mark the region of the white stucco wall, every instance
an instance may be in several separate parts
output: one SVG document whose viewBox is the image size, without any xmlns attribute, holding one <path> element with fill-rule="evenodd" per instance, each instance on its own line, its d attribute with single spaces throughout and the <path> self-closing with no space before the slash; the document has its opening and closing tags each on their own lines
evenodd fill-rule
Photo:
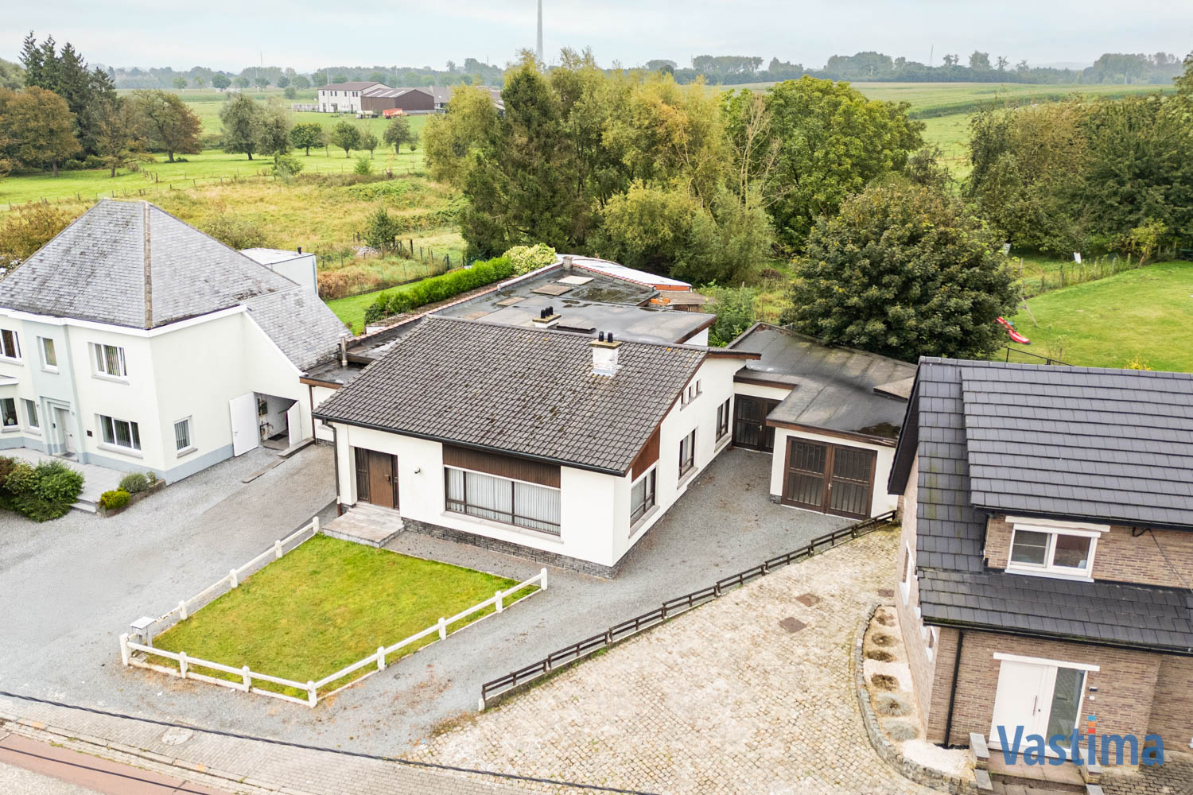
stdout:
<svg viewBox="0 0 1193 795">
<path fill-rule="evenodd" d="M 895 448 L 838 437 L 776 427 L 770 479 L 770 494 L 775 497 L 782 495 L 786 454 L 789 438 L 798 438 L 840 446 L 876 451 L 874 480 L 871 499 L 870 515 L 874 516 L 895 509 L 899 495 L 888 495 L 886 486 L 895 453 Z M 792 506 L 791 510 L 803 510 Z"/>
<path fill-rule="evenodd" d="M 778 387 L 764 386 L 755 384 L 738 382 L 734 384 L 735 394 L 757 397 L 782 401 L 790 394 L 792 387 Z"/>
<path fill-rule="evenodd" d="M 264 264 L 267 268 L 316 294 L 318 293 L 316 257 L 314 254 L 301 254 L 292 259 Z"/>
<path fill-rule="evenodd" d="M 318 93 L 318 102 L 321 112 L 338 112 L 342 113 L 353 112 L 359 112 L 361 108 L 360 91 L 346 91 L 340 90 L 332 91 L 321 88 Z"/>
</svg>

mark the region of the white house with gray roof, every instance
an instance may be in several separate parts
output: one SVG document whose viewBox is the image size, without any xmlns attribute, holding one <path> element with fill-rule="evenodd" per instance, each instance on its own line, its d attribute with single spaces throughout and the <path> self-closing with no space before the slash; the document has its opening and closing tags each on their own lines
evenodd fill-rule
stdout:
<svg viewBox="0 0 1193 795">
<path fill-rule="evenodd" d="M 230 248 L 148 203 L 102 200 L 0 283 L 0 448 L 26 447 L 120 470 L 151 470 L 171 482 L 261 444 L 287 448 L 314 436 L 310 387 L 299 382 L 308 370 L 338 355 L 340 343 L 351 335 L 313 291 Z"/>
</svg>

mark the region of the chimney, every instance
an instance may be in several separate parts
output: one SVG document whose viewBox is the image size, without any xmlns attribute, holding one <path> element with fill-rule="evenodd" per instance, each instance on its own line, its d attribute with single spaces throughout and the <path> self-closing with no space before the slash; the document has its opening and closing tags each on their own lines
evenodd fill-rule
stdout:
<svg viewBox="0 0 1193 795">
<path fill-rule="evenodd" d="M 619 368 L 618 359 L 618 348 L 622 345 L 621 341 L 615 341 L 613 333 L 600 332 L 597 339 L 590 342 L 592 354 L 593 375 L 609 377 L 613 377 Z"/>
<path fill-rule="evenodd" d="M 570 255 L 564 255 L 562 258 L 562 263 L 561 270 L 566 273 L 572 272 L 573 268 L 573 257 Z"/>
<path fill-rule="evenodd" d="M 562 317 L 556 313 L 553 306 L 548 306 L 540 311 L 539 317 L 531 318 L 535 328 L 549 328 L 555 326 Z"/>
<path fill-rule="evenodd" d="M 340 362 L 342 367 L 346 368 L 348 365 L 347 350 L 348 346 L 346 338 L 341 338 L 339 342 L 340 352 Z"/>
<path fill-rule="evenodd" d="M 297 253 L 301 255 L 303 253 L 302 251 L 302 247 L 298 245 L 297 249 Z"/>
</svg>

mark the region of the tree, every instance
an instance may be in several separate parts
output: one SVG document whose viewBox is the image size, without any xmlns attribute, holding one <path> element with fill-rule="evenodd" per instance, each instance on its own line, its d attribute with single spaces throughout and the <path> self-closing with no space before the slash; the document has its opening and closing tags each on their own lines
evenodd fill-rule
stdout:
<svg viewBox="0 0 1193 795">
<path fill-rule="evenodd" d="M 997 65 L 997 70 L 1001 72 L 1005 71 L 1007 67 L 1009 62 L 1007 58 L 1003 56 L 998 56 L 996 61 Z"/>
<path fill-rule="evenodd" d="M 278 88 L 285 89 L 290 86 L 291 82 L 290 78 L 284 74 L 279 76 L 275 82 Z"/>
<path fill-rule="evenodd" d="M 174 153 L 195 154 L 200 152 L 201 121 L 191 108 L 176 94 L 160 90 L 136 90 L 132 96 L 133 107 L 144 120 L 144 126 L 151 148 L 162 150 L 167 153 L 169 162 L 174 162 Z"/>
<path fill-rule="evenodd" d="M 377 136 L 368 130 L 363 130 L 360 135 L 360 140 L 359 147 L 370 152 L 370 158 L 374 158 L 374 152 L 379 143 Z"/>
<path fill-rule="evenodd" d="M 290 135 L 291 129 L 291 120 L 289 112 L 275 97 L 265 107 L 262 116 L 262 129 L 259 149 L 262 153 L 276 157 L 289 153 L 292 147 Z"/>
<path fill-rule="evenodd" d="M 383 139 L 386 144 L 394 146 L 396 153 L 400 153 L 400 149 L 401 145 L 411 141 L 413 134 L 408 121 L 405 116 L 395 116 L 390 121 L 383 133 Z"/>
<path fill-rule="evenodd" d="M 228 88 L 231 84 L 231 79 L 226 75 L 221 73 L 217 73 L 212 76 L 211 83 L 213 87 L 222 91 Z"/>
<path fill-rule="evenodd" d="M 365 232 L 364 237 L 369 246 L 383 252 L 388 248 L 393 249 L 396 238 L 404 231 L 402 224 L 390 215 L 383 206 L 379 206 L 369 217 L 369 224 Z"/>
<path fill-rule="evenodd" d="M 978 71 L 988 71 L 992 68 L 989 57 L 989 53 L 977 51 L 974 51 L 969 58 L 969 68 Z"/>
<path fill-rule="evenodd" d="M 338 84 L 348 82 L 348 78 L 344 75 L 339 73 L 334 76 L 331 83 Z"/>
<path fill-rule="evenodd" d="M 944 67 L 953 67 L 957 65 L 959 61 L 958 55 L 954 54 L 945 54 L 942 59 Z"/>
<path fill-rule="evenodd" d="M 1000 239 L 969 214 L 960 202 L 939 189 L 913 185 L 897 178 L 874 185 L 843 203 L 839 216 L 821 218 L 809 237 L 806 253 L 798 265 L 789 319 L 798 330 L 824 340 L 914 362 L 920 355 L 983 359 L 998 348 L 1003 335 L 996 319 L 1012 310 L 1015 295 L 1011 276 L 998 249 Z"/>
<path fill-rule="evenodd" d="M 292 86 L 286 86 L 283 92 L 283 96 L 287 99 L 293 100 L 297 97 L 297 93 L 296 89 Z"/>
<path fill-rule="evenodd" d="M 73 218 L 56 205 L 39 203 L 16 205 L 13 210 L 4 216 L 4 221 L 0 228 L 0 266 L 9 268 L 33 255 L 69 224 Z"/>
<path fill-rule="evenodd" d="M 254 83 L 259 90 L 262 90 L 269 87 L 270 83 L 268 77 L 261 76 L 254 79 Z"/>
<path fill-rule="evenodd" d="M 81 149 L 74 135 L 74 119 L 65 100 L 53 92 L 31 85 L 23 91 L 17 93 L 0 88 L 0 129 L 4 129 L 12 142 L 11 147 L 17 162 L 30 167 L 51 166 L 54 177 L 58 176 L 59 164 Z"/>
<path fill-rule="evenodd" d="M 26 84 L 54 92 L 64 99 L 73 116 L 75 136 L 85 154 L 97 154 L 97 138 L 100 133 L 98 115 L 103 104 L 115 98 L 114 86 L 107 73 L 97 69 L 89 71 L 81 54 L 68 42 L 59 52 L 52 35 L 39 45 L 31 32 L 24 41 L 21 58 L 26 67 Z"/>
<path fill-rule="evenodd" d="M 238 88 L 243 89 L 249 87 L 250 84 L 248 79 L 243 76 L 238 76 L 231 82 Z"/>
<path fill-rule="evenodd" d="M 202 75 L 196 75 L 193 79 L 193 85 L 197 88 L 202 88 L 206 85 L 206 81 Z"/>
<path fill-rule="evenodd" d="M 382 72 L 378 71 L 374 71 L 369 76 L 368 80 L 375 83 L 380 83 L 384 84 L 387 80 L 387 76 Z"/>
<path fill-rule="evenodd" d="M 309 156 L 310 147 L 324 147 L 327 135 L 321 124 L 314 122 L 303 122 L 294 125 L 290 132 L 290 138 L 293 145 L 297 148 L 305 150 L 305 155 Z"/>
<path fill-rule="evenodd" d="M 299 90 L 308 90 L 311 86 L 311 80 L 302 75 L 298 75 L 293 78 L 293 86 Z"/>
<path fill-rule="evenodd" d="M 25 86 L 25 76 L 23 68 L 15 63 L 0 59 L 0 88 L 5 88 L 13 90 L 17 90 Z"/>
<path fill-rule="evenodd" d="M 344 149 L 346 158 L 350 156 L 351 149 L 360 149 L 361 139 L 360 129 L 348 121 L 341 121 L 333 127 L 328 137 L 330 144 Z"/>
<path fill-rule="evenodd" d="M 181 76 L 176 76 L 172 82 L 175 89 L 182 90 L 187 87 L 187 82 L 185 78 Z"/>
<path fill-rule="evenodd" d="M 96 111 L 99 133 L 96 140 L 98 155 L 110 172 L 110 177 L 115 177 L 117 170 L 135 159 L 142 119 L 133 103 L 120 97 L 104 100 Z"/>
<path fill-rule="evenodd" d="M 482 142 L 489 140 L 498 126 L 498 114 L 487 91 L 469 87 L 457 87 L 452 93 L 448 113 L 428 118 L 425 128 L 426 141 L 425 158 L 434 180 L 464 187 L 467 173 L 475 162 L 474 154 L 479 150 Z"/>
<path fill-rule="evenodd" d="M 767 135 L 778 142 L 777 157 L 767 185 L 759 186 L 775 194 L 775 200 L 766 204 L 780 245 L 790 251 L 799 251 L 819 215 L 834 215 L 844 198 L 863 189 L 874 177 L 903 168 L 909 154 L 922 146 L 923 123 L 908 119 L 906 103 L 893 103 L 869 100 L 846 84 L 805 77 L 775 85 L 766 99 L 771 118 Z M 766 156 L 769 139 L 758 144 L 756 157 Z M 743 123 L 730 116 L 730 130 L 741 128 Z M 779 189 L 769 188 L 769 182 L 778 182 Z"/>
<path fill-rule="evenodd" d="M 260 150 L 265 121 L 265 109 L 261 103 L 242 94 L 237 94 L 224 104 L 220 111 L 223 145 L 224 152 L 246 154 L 251 162 L 254 153 Z"/>
</svg>

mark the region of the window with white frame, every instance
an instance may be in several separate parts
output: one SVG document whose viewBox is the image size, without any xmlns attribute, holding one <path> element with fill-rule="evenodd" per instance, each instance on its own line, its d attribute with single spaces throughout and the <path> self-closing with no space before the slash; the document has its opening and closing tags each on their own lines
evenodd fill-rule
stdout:
<svg viewBox="0 0 1193 795">
<path fill-rule="evenodd" d="M 101 436 L 104 443 L 111 446 L 139 451 L 141 447 L 138 424 L 135 422 L 113 418 L 108 416 L 100 415 Z"/>
<path fill-rule="evenodd" d="M 902 559 L 900 578 L 900 589 L 904 604 L 907 604 L 909 599 L 912 573 L 912 558 L 910 544 L 905 544 Z"/>
<path fill-rule="evenodd" d="M 54 340 L 51 338 L 40 338 L 40 344 L 43 369 L 56 372 L 58 368 Z"/>
<path fill-rule="evenodd" d="M 1028 574 L 1065 578 L 1091 579 L 1097 541 L 1105 526 L 1062 523 L 1055 524 L 1030 521 L 1017 521 L 1012 523 L 1013 528 L 1006 570 L 1011 573 Z"/>
<path fill-rule="evenodd" d="M 445 466 L 446 510 L 525 528 L 559 536 L 561 531 L 561 502 L 559 489 L 527 482 Z"/>
<path fill-rule="evenodd" d="M 653 466 L 631 485 L 630 524 L 632 528 L 656 505 L 656 467 Z"/>
<path fill-rule="evenodd" d="M 19 336 L 18 332 L 8 329 L 2 329 L 0 332 L 0 356 L 13 360 L 20 360 L 20 355 Z"/>
<path fill-rule="evenodd" d="M 194 449 L 192 442 L 191 429 L 191 418 L 185 418 L 174 423 L 174 434 L 177 453 L 187 452 Z"/>
<path fill-rule="evenodd" d="M 921 626 L 921 636 L 925 646 L 926 655 L 929 662 L 933 660 L 939 640 L 939 628 L 934 626 Z"/>
<path fill-rule="evenodd" d="M 95 373 L 117 378 L 125 378 L 127 374 L 124 347 L 96 343 L 92 345 Z"/>
<path fill-rule="evenodd" d="M 729 423 L 730 417 L 731 399 L 727 399 L 725 402 L 718 406 L 717 412 L 716 439 L 719 441 L 725 438 L 729 432 Z"/>
<path fill-rule="evenodd" d="M 697 379 L 688 385 L 681 396 L 681 405 L 686 406 L 696 399 L 702 392 L 701 380 Z"/>
<path fill-rule="evenodd" d="M 694 448 L 696 435 L 696 431 L 694 428 L 690 433 L 681 440 L 679 451 L 679 474 L 681 478 L 694 468 Z"/>
<path fill-rule="evenodd" d="M 27 427 L 35 431 L 40 430 L 40 426 L 37 405 L 34 401 L 27 399 L 23 399 L 27 422 Z"/>
<path fill-rule="evenodd" d="M 15 399 L 10 397 L 0 398 L 0 420 L 3 431 L 12 431 L 19 429 L 19 423 Z"/>
</svg>

